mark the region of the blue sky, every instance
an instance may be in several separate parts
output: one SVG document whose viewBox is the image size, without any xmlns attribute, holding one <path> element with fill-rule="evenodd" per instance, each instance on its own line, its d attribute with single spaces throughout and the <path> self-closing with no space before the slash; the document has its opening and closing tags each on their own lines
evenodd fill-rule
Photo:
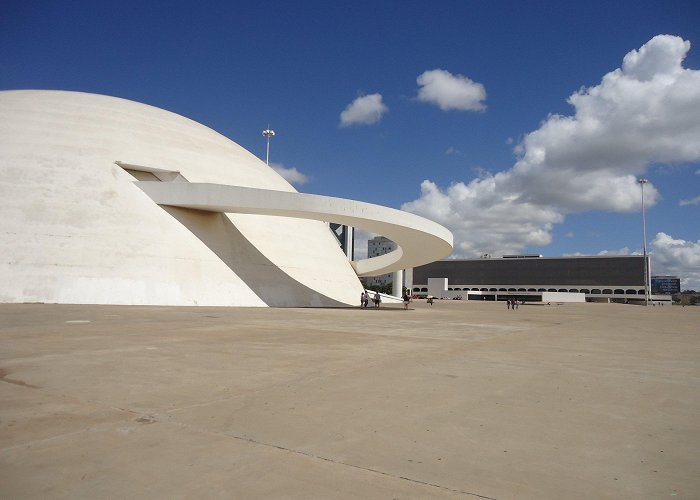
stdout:
<svg viewBox="0 0 700 500">
<path fill-rule="evenodd" d="M 271 144 L 271 162 L 286 175 L 298 174 L 294 183 L 300 191 L 350 198 L 409 210 L 445 224 L 455 235 L 455 257 L 520 252 L 560 255 L 639 252 L 642 244 L 640 196 L 634 177 L 647 177 L 647 231 L 655 273 L 680 274 L 686 287 L 700 288 L 700 5 L 694 1 L 545 2 L 495 1 L 175 2 L 5 1 L 0 8 L 0 89 L 37 88 L 75 90 L 119 96 L 171 110 L 213 128 L 263 158 L 266 148 L 261 132 L 269 124 L 277 133 Z"/>
</svg>

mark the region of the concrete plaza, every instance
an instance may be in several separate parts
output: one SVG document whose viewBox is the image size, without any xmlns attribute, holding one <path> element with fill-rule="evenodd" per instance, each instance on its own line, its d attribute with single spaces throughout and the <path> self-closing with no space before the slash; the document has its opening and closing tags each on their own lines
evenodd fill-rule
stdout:
<svg viewBox="0 0 700 500">
<path fill-rule="evenodd" d="M 410 309 L 294 309 L 33 305 L 0 305 L 0 498 L 373 498 L 620 499 L 697 498 L 700 494 L 700 307 L 648 307 L 614 304 L 527 305 L 510 312 L 503 303 L 439 301 L 432 307 L 419 300 Z"/>
</svg>

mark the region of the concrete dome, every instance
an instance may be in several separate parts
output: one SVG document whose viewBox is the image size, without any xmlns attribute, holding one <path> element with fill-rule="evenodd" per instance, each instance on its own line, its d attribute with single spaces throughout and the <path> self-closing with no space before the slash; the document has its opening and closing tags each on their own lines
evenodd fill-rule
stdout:
<svg viewBox="0 0 700 500">
<path fill-rule="evenodd" d="M 119 98 L 75 92 L 22 90 L 0 92 L 0 255 L 0 302 L 254 306 L 335 306 L 356 304 L 362 288 L 353 269 L 324 222 L 286 217 L 219 213 L 158 205 L 135 184 L 136 179 L 159 181 L 158 170 L 177 172 L 188 181 L 296 192 L 292 186 L 254 155 L 220 134 L 196 122 L 164 110 Z"/>
</svg>

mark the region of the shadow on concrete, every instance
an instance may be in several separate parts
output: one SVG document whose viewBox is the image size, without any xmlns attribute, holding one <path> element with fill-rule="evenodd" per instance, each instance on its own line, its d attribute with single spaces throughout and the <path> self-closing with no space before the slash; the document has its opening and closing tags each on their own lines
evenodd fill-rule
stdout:
<svg viewBox="0 0 700 500">
<path fill-rule="evenodd" d="M 317 292 L 292 278 L 260 252 L 235 226 L 225 214 L 177 207 L 160 206 L 168 213 L 183 225 L 212 251 L 268 305 L 274 307 L 331 307 L 348 308 L 345 304 Z"/>
</svg>

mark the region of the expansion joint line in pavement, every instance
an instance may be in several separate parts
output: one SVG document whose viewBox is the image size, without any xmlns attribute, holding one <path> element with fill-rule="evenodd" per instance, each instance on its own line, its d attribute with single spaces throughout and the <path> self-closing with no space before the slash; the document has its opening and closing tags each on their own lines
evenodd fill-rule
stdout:
<svg viewBox="0 0 700 500">
<path fill-rule="evenodd" d="M 250 438 L 228 434 L 227 436 L 252 443 L 258 445 L 275 448 L 284 451 L 324 461 L 335 464 L 349 467 L 389 477 L 436 488 L 460 494 L 473 496 L 479 498 L 490 500 L 496 500 L 496 499 L 470 492 L 455 489 L 441 485 L 427 482 L 404 476 L 399 476 L 382 471 L 345 462 L 335 460 L 331 458 L 321 456 L 268 443 L 261 442 Z"/>
<path fill-rule="evenodd" d="M 201 432 L 224 436 L 257 445 L 275 449 L 319 460 L 368 472 L 406 481 L 413 483 L 440 489 L 463 495 L 466 495 L 487 500 L 497 500 L 497 499 L 471 492 L 461 490 L 404 476 L 400 476 L 379 470 L 344 462 L 302 451 L 289 448 L 279 445 L 259 441 L 252 438 L 237 435 L 223 432 L 217 432 L 209 431 L 191 426 L 180 422 L 169 421 L 169 423 Z"/>
</svg>

